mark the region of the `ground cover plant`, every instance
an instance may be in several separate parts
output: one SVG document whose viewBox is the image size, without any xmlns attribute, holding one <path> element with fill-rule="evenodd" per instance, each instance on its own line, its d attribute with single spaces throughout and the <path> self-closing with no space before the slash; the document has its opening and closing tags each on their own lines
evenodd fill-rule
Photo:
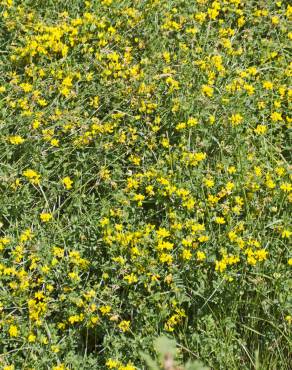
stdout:
<svg viewBox="0 0 292 370">
<path fill-rule="evenodd" d="M 177 342 L 177 362 L 199 361 L 211 369 L 289 369 L 291 365 L 291 275 L 292 255 L 289 246 L 291 235 L 291 128 L 291 68 L 290 53 L 292 8 L 288 1 L 256 0 L 89 0 L 0 0 L 0 7 L 0 285 L 0 369 L 106 369 L 123 370 L 146 369 L 151 358 L 156 358 L 153 341 L 162 334 Z"/>
</svg>

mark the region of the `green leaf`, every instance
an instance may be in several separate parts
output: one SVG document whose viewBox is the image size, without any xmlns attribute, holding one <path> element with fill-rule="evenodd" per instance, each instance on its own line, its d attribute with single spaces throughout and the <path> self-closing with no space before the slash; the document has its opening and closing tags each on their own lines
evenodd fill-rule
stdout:
<svg viewBox="0 0 292 370">
<path fill-rule="evenodd" d="M 159 370 L 159 367 L 155 361 L 147 354 L 143 352 L 139 352 L 139 353 L 141 357 L 145 362 L 149 368 L 149 370 Z"/>
<path fill-rule="evenodd" d="M 162 358 L 167 354 L 171 354 L 174 358 L 176 354 L 176 345 L 175 341 L 170 339 L 165 336 L 161 336 L 155 340 L 154 345 L 155 348 Z"/>
</svg>

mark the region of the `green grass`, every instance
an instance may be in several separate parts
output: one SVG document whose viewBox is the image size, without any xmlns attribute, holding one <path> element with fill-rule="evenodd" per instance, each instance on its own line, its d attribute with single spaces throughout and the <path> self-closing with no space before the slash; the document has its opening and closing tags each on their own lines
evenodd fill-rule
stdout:
<svg viewBox="0 0 292 370">
<path fill-rule="evenodd" d="M 146 369 L 145 352 L 155 357 L 154 339 L 163 335 L 176 340 L 179 363 L 198 360 L 211 369 L 278 369 L 289 370 L 291 361 L 291 203 L 292 199 L 291 170 L 291 79 L 290 46 L 292 35 L 289 31 L 292 10 L 287 1 L 222 0 L 213 2 L 205 0 L 85 1 L 5 1 L 0 1 L 0 295 L 0 369 L 111 369 L 122 370 Z"/>
</svg>

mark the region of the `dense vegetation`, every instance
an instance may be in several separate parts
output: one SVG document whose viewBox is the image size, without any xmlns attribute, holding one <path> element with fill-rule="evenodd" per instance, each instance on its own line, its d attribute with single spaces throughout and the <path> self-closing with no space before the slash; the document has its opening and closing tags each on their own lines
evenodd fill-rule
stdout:
<svg viewBox="0 0 292 370">
<path fill-rule="evenodd" d="M 123 370 L 146 369 L 143 352 L 154 356 L 153 342 L 160 334 L 176 340 L 179 362 L 198 359 L 211 369 L 289 369 L 291 365 L 291 274 L 292 256 L 289 247 L 292 193 L 290 117 L 292 66 L 289 53 L 292 33 L 289 29 L 292 11 L 288 1 L 256 0 L 91 0 L 1 0 L 0 5 L 0 255 L 0 368 L 5 370 L 22 369 L 106 369 Z"/>
</svg>

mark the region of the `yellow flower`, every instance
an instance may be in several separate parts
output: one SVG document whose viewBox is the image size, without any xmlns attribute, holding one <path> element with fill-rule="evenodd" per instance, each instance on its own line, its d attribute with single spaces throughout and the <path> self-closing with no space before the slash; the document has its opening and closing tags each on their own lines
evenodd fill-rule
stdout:
<svg viewBox="0 0 292 370">
<path fill-rule="evenodd" d="M 236 169 L 235 166 L 231 166 L 227 168 L 227 170 L 229 174 L 233 174 L 236 173 Z"/>
<path fill-rule="evenodd" d="M 196 256 L 197 256 L 197 260 L 200 261 L 204 261 L 206 259 L 206 255 L 205 253 L 201 251 L 197 251 Z"/>
<path fill-rule="evenodd" d="M 31 343 L 35 342 L 36 340 L 36 336 L 35 335 L 31 333 L 32 334 L 29 334 L 28 338 L 28 342 Z"/>
<path fill-rule="evenodd" d="M 255 89 L 252 85 L 248 84 L 246 84 L 245 83 L 244 88 L 248 94 L 249 95 L 253 95 L 255 91 Z"/>
<path fill-rule="evenodd" d="M 276 172 L 278 176 L 283 176 L 285 173 L 286 172 L 284 168 L 282 167 L 278 167 L 275 169 L 275 173 Z"/>
<path fill-rule="evenodd" d="M 274 189 L 276 186 L 276 185 L 274 181 L 272 179 L 268 178 L 266 181 L 266 183 L 265 183 L 268 188 L 270 189 Z"/>
<path fill-rule="evenodd" d="M 118 368 L 118 370 L 134 370 L 137 368 L 130 363 L 126 364 L 128 365 L 123 366 L 123 365 Z"/>
<path fill-rule="evenodd" d="M 60 93 L 66 97 L 68 97 L 70 93 L 70 89 L 66 88 L 68 87 L 64 87 L 60 89 Z"/>
<path fill-rule="evenodd" d="M 56 366 L 53 366 L 52 370 L 66 370 L 67 369 L 64 364 L 60 364 Z"/>
<path fill-rule="evenodd" d="M 190 260 L 192 256 L 192 254 L 189 249 L 183 249 L 182 256 L 183 259 L 186 260 Z"/>
<path fill-rule="evenodd" d="M 274 25 L 278 25 L 280 21 L 278 17 L 277 16 L 273 16 L 271 19 L 272 24 Z"/>
<path fill-rule="evenodd" d="M 24 92 L 31 92 L 33 87 L 31 84 L 27 83 L 23 83 L 19 85 L 22 89 Z"/>
<path fill-rule="evenodd" d="M 32 239 L 33 235 L 34 234 L 32 234 L 30 229 L 25 229 L 27 230 L 24 230 L 20 236 L 20 241 L 22 242 L 26 242 L 28 240 Z"/>
<path fill-rule="evenodd" d="M 121 321 L 119 325 L 118 324 L 119 329 L 123 332 L 126 332 L 130 330 L 130 321 L 122 320 L 124 321 Z"/>
<path fill-rule="evenodd" d="M 273 88 L 273 83 L 269 81 L 264 81 L 263 83 L 263 87 L 267 90 L 272 90 Z"/>
<path fill-rule="evenodd" d="M 226 222 L 224 218 L 222 217 L 216 217 L 215 220 L 216 223 L 219 224 L 225 224 Z"/>
<path fill-rule="evenodd" d="M 80 281 L 80 278 L 77 273 L 73 272 L 69 272 L 71 273 L 68 273 L 68 277 L 72 280 L 78 282 L 76 281 Z"/>
<path fill-rule="evenodd" d="M 100 225 L 103 227 L 109 224 L 109 219 L 105 217 L 100 220 Z"/>
<path fill-rule="evenodd" d="M 177 124 L 175 128 L 179 131 L 180 130 L 182 130 L 186 128 L 186 123 L 185 122 L 181 122 Z"/>
<path fill-rule="evenodd" d="M 18 335 L 18 330 L 17 326 L 13 325 L 10 325 L 9 329 L 9 333 L 10 337 L 17 337 Z"/>
<path fill-rule="evenodd" d="M 46 222 L 50 221 L 53 217 L 52 214 L 48 213 L 41 213 L 40 216 L 40 218 L 42 222 Z"/>
<path fill-rule="evenodd" d="M 259 249 L 261 250 L 256 250 L 254 253 L 255 258 L 259 261 L 262 261 L 267 259 L 268 253 L 265 249 Z"/>
<path fill-rule="evenodd" d="M 203 235 L 199 237 L 198 240 L 200 243 L 203 243 L 209 240 L 209 236 L 205 235 Z"/>
<path fill-rule="evenodd" d="M 141 194 L 135 194 L 133 198 L 133 200 L 138 202 L 138 206 L 142 206 L 142 202 L 145 198 L 145 196 Z"/>
<path fill-rule="evenodd" d="M 209 117 L 209 122 L 212 126 L 215 122 L 215 117 L 216 116 L 212 115 L 210 116 Z"/>
<path fill-rule="evenodd" d="M 195 20 L 199 22 L 199 23 L 203 23 L 205 21 L 207 14 L 202 12 L 195 14 Z"/>
<path fill-rule="evenodd" d="M 163 263 L 171 264 L 173 260 L 173 258 L 170 254 L 164 253 L 162 253 L 159 258 L 159 260 Z"/>
<path fill-rule="evenodd" d="M 282 183 L 280 186 L 280 189 L 285 192 L 288 193 L 292 191 L 292 184 L 290 183 L 284 182 L 286 183 Z"/>
<path fill-rule="evenodd" d="M 170 232 L 166 229 L 164 228 L 159 228 L 156 232 L 157 236 L 161 238 L 165 238 L 170 236 Z"/>
<path fill-rule="evenodd" d="M 68 87 L 72 87 L 72 77 L 68 76 L 62 81 L 62 85 Z"/>
<path fill-rule="evenodd" d="M 9 138 L 9 142 L 14 145 L 18 145 L 23 143 L 25 141 L 21 136 L 17 135 L 15 136 L 10 136 Z"/>
<path fill-rule="evenodd" d="M 170 146 L 169 139 L 167 138 L 163 138 L 161 141 L 162 146 L 165 148 L 169 148 Z"/>
<path fill-rule="evenodd" d="M 267 126 L 263 125 L 257 125 L 257 126 L 254 130 L 255 133 L 261 135 L 265 134 L 267 131 Z"/>
<path fill-rule="evenodd" d="M 232 117 L 231 115 L 230 119 L 232 126 L 236 126 L 240 124 L 243 120 L 243 116 L 242 118 L 241 114 L 237 113 L 236 114 L 232 114 Z"/>
<path fill-rule="evenodd" d="M 237 21 L 238 27 L 242 27 L 246 22 L 243 16 L 239 18 L 238 19 Z"/>
<path fill-rule="evenodd" d="M 193 117 L 189 117 L 189 120 L 188 118 L 187 123 L 188 127 L 192 127 L 197 125 L 198 123 L 198 119 Z"/>
<path fill-rule="evenodd" d="M 201 90 L 203 94 L 209 97 L 212 97 L 214 92 L 214 90 L 211 86 L 207 85 L 202 85 L 202 86 Z"/>
<path fill-rule="evenodd" d="M 166 80 L 167 85 L 168 83 L 169 88 L 169 92 L 173 92 L 175 90 L 179 90 L 180 86 L 179 88 L 179 82 L 174 79 L 171 77 L 167 77 Z"/>
<path fill-rule="evenodd" d="M 292 234 L 292 232 L 288 230 L 284 229 L 282 232 L 281 236 L 283 237 L 281 238 L 289 238 Z"/>
<path fill-rule="evenodd" d="M 99 321 L 99 316 L 94 316 L 92 317 L 91 318 L 91 323 L 94 325 L 98 323 Z"/>
<path fill-rule="evenodd" d="M 72 324 L 77 323 L 83 320 L 83 314 L 79 314 L 81 315 L 73 315 L 68 318 L 69 323 Z"/>
<path fill-rule="evenodd" d="M 90 105 L 94 107 L 94 108 L 98 108 L 99 104 L 99 98 L 100 97 L 96 96 L 92 98 L 90 102 Z"/>
<path fill-rule="evenodd" d="M 57 147 L 59 146 L 59 140 L 54 138 L 54 140 L 53 138 L 50 142 L 52 146 Z"/>
<path fill-rule="evenodd" d="M 281 113 L 277 112 L 273 112 L 271 115 L 271 120 L 274 122 L 284 121 L 283 120 Z"/>
<path fill-rule="evenodd" d="M 51 349 L 53 353 L 58 353 L 60 351 L 60 347 L 57 345 L 53 345 L 52 344 Z"/>
<path fill-rule="evenodd" d="M 40 183 L 40 175 L 35 171 L 31 169 L 28 169 L 23 172 L 23 176 L 25 176 L 32 184 L 37 185 Z"/>
<path fill-rule="evenodd" d="M 107 6 L 111 5 L 113 0 L 102 0 L 102 4 Z"/>
<path fill-rule="evenodd" d="M 51 270 L 50 269 L 47 265 L 45 265 L 41 267 L 41 271 L 46 274 L 47 273 Z"/>
<path fill-rule="evenodd" d="M 136 283 L 138 280 L 137 276 L 135 274 L 131 273 L 131 274 L 124 276 L 124 280 L 126 280 L 129 284 Z"/>
<path fill-rule="evenodd" d="M 106 365 L 107 367 L 111 369 L 115 368 L 119 366 L 119 361 L 115 360 L 114 360 L 110 358 L 110 359 L 107 360 Z"/>
<path fill-rule="evenodd" d="M 62 182 L 67 190 L 70 190 L 72 187 L 73 181 L 69 178 L 71 177 L 67 176 L 66 177 L 62 179 Z"/>
<path fill-rule="evenodd" d="M 204 179 L 204 183 L 208 188 L 212 188 L 214 185 L 215 184 L 213 179 L 211 178 L 206 178 Z"/>
<path fill-rule="evenodd" d="M 102 306 L 98 309 L 101 311 L 102 315 L 105 315 L 111 312 L 111 306 L 107 305 L 106 306 Z"/>
</svg>

